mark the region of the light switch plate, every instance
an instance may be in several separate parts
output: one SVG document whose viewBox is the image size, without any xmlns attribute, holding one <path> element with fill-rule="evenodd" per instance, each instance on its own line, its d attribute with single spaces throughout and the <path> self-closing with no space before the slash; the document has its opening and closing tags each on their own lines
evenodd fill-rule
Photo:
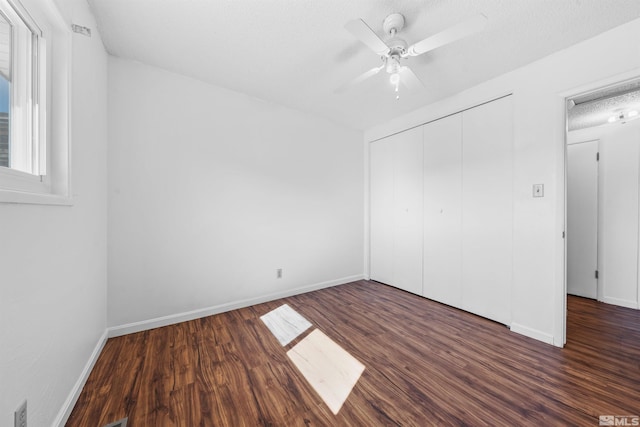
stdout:
<svg viewBox="0 0 640 427">
<path fill-rule="evenodd" d="M 544 184 L 534 184 L 533 187 L 533 197 L 544 197 Z"/>
</svg>

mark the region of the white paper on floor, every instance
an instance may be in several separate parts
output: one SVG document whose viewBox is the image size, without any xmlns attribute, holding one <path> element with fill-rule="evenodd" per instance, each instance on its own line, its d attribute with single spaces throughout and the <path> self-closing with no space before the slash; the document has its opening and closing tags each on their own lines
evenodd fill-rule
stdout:
<svg viewBox="0 0 640 427">
<path fill-rule="evenodd" d="M 312 326 L 310 322 L 286 304 L 284 304 L 276 309 L 260 317 L 260 318 L 283 346 L 289 343 L 310 327 Z"/>
<path fill-rule="evenodd" d="M 366 367 L 323 333 L 316 329 L 286 353 L 314 389 L 326 403 L 333 413 L 336 416 Z"/>
</svg>

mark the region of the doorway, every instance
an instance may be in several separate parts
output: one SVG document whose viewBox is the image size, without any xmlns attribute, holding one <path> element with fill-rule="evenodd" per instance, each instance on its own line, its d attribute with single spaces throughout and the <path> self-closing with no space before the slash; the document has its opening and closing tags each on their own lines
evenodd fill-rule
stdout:
<svg viewBox="0 0 640 427">
<path fill-rule="evenodd" d="M 566 171 L 566 294 L 595 299 L 607 303 L 636 309 L 640 308 L 640 286 L 639 281 L 640 253 L 640 113 L 640 77 L 572 96 L 566 99 L 567 130 L 565 135 Z"/>
</svg>

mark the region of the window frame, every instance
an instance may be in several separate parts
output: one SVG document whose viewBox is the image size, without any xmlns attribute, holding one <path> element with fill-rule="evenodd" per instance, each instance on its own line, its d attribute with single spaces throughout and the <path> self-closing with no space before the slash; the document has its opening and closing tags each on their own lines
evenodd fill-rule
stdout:
<svg viewBox="0 0 640 427">
<path fill-rule="evenodd" d="M 23 0 L 27 5 L 28 9 L 18 0 L 0 0 L 3 6 L 10 6 L 32 32 L 31 44 L 35 46 L 35 60 L 37 67 L 37 77 L 33 76 L 31 84 L 37 92 L 34 97 L 34 108 L 31 133 L 35 140 L 31 154 L 31 173 L 8 167 L 0 167 L 0 203 L 28 203 L 58 205 L 71 205 L 70 158 L 70 84 L 71 33 L 70 28 L 61 14 L 53 0 Z"/>
</svg>

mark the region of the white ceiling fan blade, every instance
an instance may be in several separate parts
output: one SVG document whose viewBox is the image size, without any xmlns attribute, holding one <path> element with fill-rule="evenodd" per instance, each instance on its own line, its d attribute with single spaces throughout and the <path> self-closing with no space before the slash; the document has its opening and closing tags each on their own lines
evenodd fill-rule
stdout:
<svg viewBox="0 0 640 427">
<path fill-rule="evenodd" d="M 384 68 L 384 63 L 382 66 L 373 68 L 350 81 L 337 88 L 333 93 L 341 93 L 354 86 L 375 75 Z"/>
<path fill-rule="evenodd" d="M 416 75 L 409 67 L 404 66 L 400 70 L 400 82 L 410 90 L 412 91 L 416 91 L 424 88 L 424 85 L 420 79 Z"/>
<path fill-rule="evenodd" d="M 410 46 L 407 51 L 408 55 L 413 56 L 417 56 L 468 36 L 481 31 L 485 28 L 487 20 L 486 15 L 480 14 L 450 28 L 425 39 Z"/>
<path fill-rule="evenodd" d="M 375 33 L 362 19 L 357 19 L 349 22 L 345 25 L 345 29 L 366 45 L 378 55 L 385 55 L 389 50 L 389 48 Z"/>
</svg>

